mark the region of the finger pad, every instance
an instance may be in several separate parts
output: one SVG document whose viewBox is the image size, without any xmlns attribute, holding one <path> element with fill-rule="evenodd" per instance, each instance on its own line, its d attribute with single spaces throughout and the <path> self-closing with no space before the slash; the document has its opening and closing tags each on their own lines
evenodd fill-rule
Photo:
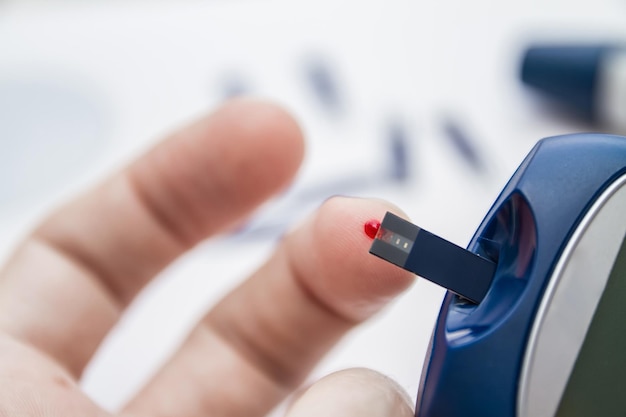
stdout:
<svg viewBox="0 0 626 417">
<path fill-rule="evenodd" d="M 315 295 L 341 314 L 353 320 L 363 320 L 378 310 L 390 299 L 408 287 L 413 281 L 413 275 L 370 254 L 369 249 L 372 241 L 364 231 L 364 224 L 371 219 L 381 219 L 386 211 L 392 211 L 404 216 L 398 209 L 382 201 L 361 199 L 333 198 L 325 203 L 318 213 L 313 222 L 308 224 L 310 240 L 301 244 L 300 249 L 308 246 L 309 254 L 301 257 L 303 266 L 308 272 L 302 274 L 305 284 Z"/>
</svg>

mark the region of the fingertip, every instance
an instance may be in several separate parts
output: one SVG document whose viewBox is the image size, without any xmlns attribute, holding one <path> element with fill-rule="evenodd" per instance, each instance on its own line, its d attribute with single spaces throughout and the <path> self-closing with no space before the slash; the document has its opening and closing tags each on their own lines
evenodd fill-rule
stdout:
<svg viewBox="0 0 626 417">
<path fill-rule="evenodd" d="M 230 100 L 208 116 L 173 135 L 131 166 L 128 172 L 134 187 L 141 199 L 160 222 L 176 236 L 188 244 L 192 244 L 239 221 L 264 201 L 284 188 L 292 179 L 301 164 L 304 153 L 304 140 L 297 122 L 288 112 L 276 104 L 256 99 L 239 98 Z"/>
<path fill-rule="evenodd" d="M 209 151 L 214 154 L 219 154 L 225 170 L 230 167 L 228 171 L 232 176 L 247 177 L 258 186 L 245 190 L 249 194 L 255 195 L 255 190 L 267 184 L 280 189 L 292 178 L 300 166 L 304 157 L 305 145 L 302 130 L 292 114 L 276 103 L 254 98 L 234 98 L 227 101 L 200 124 L 202 131 L 197 135 L 189 135 L 199 137 L 197 151 L 202 152 Z"/>
<path fill-rule="evenodd" d="M 410 398 L 402 388 L 393 380 L 377 372 L 362 368 L 354 368 L 333 373 L 323 378 L 305 391 L 292 404 L 287 413 L 287 417 L 331 416 L 392 417 L 413 417 L 413 409 Z"/>
<path fill-rule="evenodd" d="M 300 270 L 299 277 L 306 288 L 335 312 L 352 321 L 362 321 L 378 311 L 393 298 L 406 289 L 414 280 L 414 275 L 370 254 L 369 249 L 373 241 L 365 231 L 364 225 L 372 220 L 381 220 L 388 211 L 407 219 L 406 214 L 391 204 L 381 200 L 338 197 L 334 197 L 325 202 L 314 217 L 301 228 L 294 236 L 294 244 L 290 246 L 292 258 L 298 260 L 293 267 Z"/>
<path fill-rule="evenodd" d="M 220 120 L 223 128 L 230 132 L 237 132 L 245 139 L 265 144 L 271 143 L 277 145 L 271 148 L 279 150 L 278 156 L 282 158 L 288 154 L 291 163 L 291 167 L 294 171 L 299 167 L 304 155 L 304 144 L 303 133 L 295 117 L 284 108 L 276 103 L 255 98 L 244 97 L 227 100 L 211 117 Z"/>
</svg>

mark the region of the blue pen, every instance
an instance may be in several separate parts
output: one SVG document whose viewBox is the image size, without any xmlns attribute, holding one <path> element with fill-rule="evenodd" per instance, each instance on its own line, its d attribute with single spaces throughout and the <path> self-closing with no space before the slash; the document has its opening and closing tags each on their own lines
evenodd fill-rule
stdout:
<svg viewBox="0 0 626 417">
<path fill-rule="evenodd" d="M 522 59 L 520 76 L 523 83 L 539 90 L 575 112 L 587 120 L 621 132 L 626 131 L 626 46 L 606 44 L 602 45 L 538 45 L 527 48 Z"/>
<path fill-rule="evenodd" d="M 340 84 L 333 67 L 329 61 L 319 57 L 310 57 L 305 64 L 305 77 L 306 81 L 310 86 L 316 100 L 325 111 L 330 114 L 339 114 L 344 110 L 344 106 Z"/>
<path fill-rule="evenodd" d="M 473 140 L 461 126 L 457 120 L 447 115 L 442 121 L 442 128 L 445 135 L 456 150 L 472 169 L 478 173 L 484 173 L 486 170 L 486 164 Z"/>
<path fill-rule="evenodd" d="M 409 160 L 410 154 L 410 147 L 409 143 L 410 139 L 405 125 L 400 121 L 396 119 L 392 119 L 388 124 L 385 136 L 386 146 L 389 151 L 390 156 L 389 161 L 390 166 L 388 172 L 392 179 L 398 182 L 404 182 L 409 180 L 411 173 L 411 164 Z"/>
</svg>

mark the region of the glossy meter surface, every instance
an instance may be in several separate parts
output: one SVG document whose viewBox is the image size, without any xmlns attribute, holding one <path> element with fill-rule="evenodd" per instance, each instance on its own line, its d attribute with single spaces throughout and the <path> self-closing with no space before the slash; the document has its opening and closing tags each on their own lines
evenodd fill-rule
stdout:
<svg viewBox="0 0 626 417">
<path fill-rule="evenodd" d="M 490 416 L 557 417 L 595 416 L 626 416 L 626 406 L 626 296 L 626 137 L 598 134 L 578 134 L 544 139 L 537 144 L 520 166 L 492 207 L 469 245 L 469 249 L 498 263 L 491 288 L 480 304 L 471 304 L 452 294 L 446 295 L 433 336 L 418 395 L 416 415 L 421 417 Z"/>
</svg>

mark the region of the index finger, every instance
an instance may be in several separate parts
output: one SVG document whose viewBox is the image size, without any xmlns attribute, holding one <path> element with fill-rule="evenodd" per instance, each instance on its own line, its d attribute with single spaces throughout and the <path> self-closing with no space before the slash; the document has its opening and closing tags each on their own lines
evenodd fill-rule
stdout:
<svg viewBox="0 0 626 417">
<path fill-rule="evenodd" d="M 174 135 L 123 171 L 54 213 L 25 241 L 0 275 L 0 330 L 30 344 L 58 360 L 77 376 L 124 308 L 151 277 L 183 252 L 205 237 L 235 222 L 287 183 L 299 166 L 303 152 L 301 133 L 293 119 L 276 106 L 249 100 L 236 100 L 206 118 Z"/>
</svg>

